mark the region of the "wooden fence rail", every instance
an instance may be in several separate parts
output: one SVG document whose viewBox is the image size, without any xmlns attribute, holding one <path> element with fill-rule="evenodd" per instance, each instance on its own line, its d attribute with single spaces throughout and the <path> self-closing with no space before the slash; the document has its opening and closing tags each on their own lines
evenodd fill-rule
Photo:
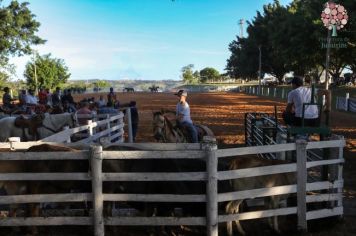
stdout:
<svg viewBox="0 0 356 236">
<path fill-rule="evenodd" d="M 77 127 L 70 129 L 68 128 L 62 131 L 51 136 L 44 138 L 38 142 L 51 142 L 66 143 L 70 142 L 72 135 L 83 136 L 77 143 L 89 144 L 90 143 L 98 140 L 102 137 L 108 137 L 110 142 L 115 139 L 119 138 L 119 142 L 123 142 L 124 129 L 124 124 L 123 119 L 124 115 L 121 111 L 118 115 L 103 114 L 95 115 L 78 114 L 77 119 L 87 119 L 89 124 Z M 127 120 L 131 120 L 130 116 Z"/>
<path fill-rule="evenodd" d="M 0 181 L 28 181 L 47 180 L 60 181 L 64 180 L 77 181 L 92 181 L 92 193 L 33 194 L 29 195 L 0 196 L 0 204 L 15 204 L 53 202 L 74 202 L 93 201 L 93 215 L 89 217 L 50 217 L 0 218 L 0 226 L 57 225 L 94 225 L 94 235 L 103 236 L 105 225 L 206 225 L 208 235 L 218 236 L 218 223 L 236 220 L 242 220 L 293 214 L 298 214 L 298 225 L 300 229 L 307 230 L 307 220 L 343 214 L 342 199 L 342 191 L 343 183 L 341 166 L 344 162 L 342 151 L 345 143 L 344 139 L 309 143 L 302 142 L 265 146 L 248 147 L 216 150 L 216 145 L 211 139 L 202 144 L 117 144 L 122 146 L 147 148 L 151 151 L 103 151 L 101 146 L 93 145 L 87 150 L 71 153 L 66 152 L 50 153 L 36 153 L 14 152 L 0 153 L 0 161 L 19 160 L 90 160 L 91 166 L 91 174 L 85 173 L 0 173 Z M 206 202 L 206 217 L 103 217 L 103 202 L 128 202 L 132 201 L 143 202 Z M 202 181 L 206 183 L 206 194 L 156 194 L 134 193 L 103 193 L 103 182 L 108 181 Z M 134 172 L 116 173 L 104 172 L 102 167 L 105 160 L 129 160 L 134 159 L 138 161 L 148 159 L 172 159 L 205 160 L 206 164 L 206 171 L 196 172 Z M 246 212 L 238 214 L 218 215 L 218 203 L 229 201 L 279 195 L 297 193 L 298 203 L 297 207 L 288 207 L 258 211 Z M 297 163 L 286 164 L 275 166 L 268 166 L 226 171 L 218 171 L 218 159 L 233 157 L 242 159 L 246 155 L 274 152 L 285 152 L 287 151 L 296 151 Z M 265 188 L 218 193 L 218 181 L 274 174 L 286 173 L 288 172 L 296 172 L 298 177 L 295 184 Z M 336 177 L 333 181 L 307 182 L 306 175 L 308 168 L 324 165 L 338 165 Z M 319 161 L 306 161 L 306 151 L 315 148 L 332 148 L 338 150 L 331 159 Z M 307 212 L 306 204 L 314 202 L 336 202 L 335 206 L 329 209 L 319 209 Z M 10 144 L 0 144 L 3 147 Z"/>
</svg>

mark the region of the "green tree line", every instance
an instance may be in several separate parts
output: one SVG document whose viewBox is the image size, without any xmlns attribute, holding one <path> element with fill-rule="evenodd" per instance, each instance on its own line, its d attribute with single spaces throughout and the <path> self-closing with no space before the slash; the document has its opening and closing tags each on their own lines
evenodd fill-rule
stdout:
<svg viewBox="0 0 356 236">
<path fill-rule="evenodd" d="M 257 14 L 248 25 L 247 29 L 248 37 L 244 38 L 237 37 L 230 43 L 229 48 L 231 54 L 227 62 L 226 70 L 229 75 L 234 78 L 252 79 L 258 77 L 260 49 L 262 57 L 262 72 L 272 74 L 281 81 L 286 73 L 292 71 L 299 76 L 311 75 L 318 80 L 325 69 L 326 48 L 322 48 L 322 43 L 326 43 L 327 31 L 321 20 L 321 13 L 324 8 L 325 0 L 295 0 L 290 4 L 286 6 L 281 5 L 278 0 L 274 0 L 274 2 L 264 6 L 262 12 L 257 12 Z M 346 67 L 354 72 L 356 71 L 356 4 L 354 0 L 334 1 L 343 5 L 347 10 L 349 14 L 349 18 L 346 27 L 338 32 L 338 37 L 333 39 L 339 44 L 342 43 L 345 48 L 341 47 L 331 49 L 330 69 L 329 73 L 334 77 L 338 77 Z"/>
<path fill-rule="evenodd" d="M 227 79 L 226 75 L 223 75 L 219 73 L 219 71 L 214 68 L 210 67 L 207 67 L 199 71 L 197 70 L 194 71 L 194 65 L 192 64 L 188 64 L 190 65 L 185 66 L 181 69 L 183 82 L 187 84 L 193 84 L 208 83 L 221 82 Z"/>
</svg>

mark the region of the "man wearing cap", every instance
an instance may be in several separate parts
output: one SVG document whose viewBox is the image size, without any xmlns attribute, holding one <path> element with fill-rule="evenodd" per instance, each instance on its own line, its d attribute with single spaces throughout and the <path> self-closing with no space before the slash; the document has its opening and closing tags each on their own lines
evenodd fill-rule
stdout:
<svg viewBox="0 0 356 236">
<path fill-rule="evenodd" d="M 296 126 L 302 126 L 303 110 L 303 103 L 310 103 L 311 99 L 311 89 L 303 86 L 303 79 L 300 77 L 294 77 L 291 82 L 293 90 L 289 92 L 288 97 L 288 102 L 285 113 L 284 118 L 287 123 Z M 304 126 L 318 126 L 319 121 L 318 116 L 319 118 L 318 107 L 315 105 L 306 105 L 304 112 Z M 287 116 L 287 119 L 290 121 L 286 121 Z"/>
<path fill-rule="evenodd" d="M 180 126 L 186 127 L 189 132 L 191 136 L 191 141 L 194 143 L 198 143 L 198 135 L 197 131 L 194 126 L 190 116 L 190 111 L 189 104 L 186 102 L 187 92 L 183 90 L 179 90 L 175 95 L 179 96 L 179 101 L 176 106 L 176 116 Z"/>
</svg>

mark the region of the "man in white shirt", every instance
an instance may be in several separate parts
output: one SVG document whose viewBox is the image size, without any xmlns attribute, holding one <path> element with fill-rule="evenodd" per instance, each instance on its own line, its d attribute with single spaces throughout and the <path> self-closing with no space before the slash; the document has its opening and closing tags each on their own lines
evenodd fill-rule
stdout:
<svg viewBox="0 0 356 236">
<path fill-rule="evenodd" d="M 106 106 L 106 102 L 104 98 L 103 99 L 103 95 L 100 95 L 99 100 L 98 99 L 97 104 L 99 108 L 104 107 Z"/>
<path fill-rule="evenodd" d="M 303 104 L 311 102 L 311 89 L 303 86 L 303 79 L 299 77 L 294 77 L 291 82 L 293 90 L 289 92 L 288 97 L 288 103 L 286 109 L 286 115 L 291 119 L 290 124 L 296 126 L 301 126 L 303 117 Z M 317 105 L 306 105 L 304 112 L 304 126 L 318 126 L 319 122 L 319 113 Z"/>
<path fill-rule="evenodd" d="M 194 143 L 198 143 L 198 134 L 192 121 L 190 115 L 190 108 L 188 103 L 186 102 L 187 92 L 183 90 L 179 90 L 175 95 L 179 96 L 179 101 L 176 106 L 176 116 L 180 126 L 186 127 L 189 132 L 191 137 L 191 141 Z"/>
<path fill-rule="evenodd" d="M 27 105 L 37 105 L 38 103 L 37 99 L 34 95 L 34 91 L 30 89 L 29 91 L 28 89 L 28 93 L 25 98 L 25 101 Z"/>
</svg>

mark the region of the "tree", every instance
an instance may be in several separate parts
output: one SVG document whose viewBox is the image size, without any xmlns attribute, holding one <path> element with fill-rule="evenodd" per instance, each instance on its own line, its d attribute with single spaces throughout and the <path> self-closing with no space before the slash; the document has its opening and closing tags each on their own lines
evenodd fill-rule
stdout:
<svg viewBox="0 0 356 236">
<path fill-rule="evenodd" d="M 37 56 L 35 62 L 31 62 L 27 63 L 25 70 L 24 75 L 27 80 L 28 87 L 34 88 L 36 87 L 35 74 L 35 66 L 36 64 L 37 82 L 37 88 L 41 87 L 50 88 L 52 89 L 62 84 L 66 83 L 70 76 L 68 69 L 64 62 L 64 60 L 55 58 L 51 58 L 51 54 L 41 56 Z"/>
<path fill-rule="evenodd" d="M 218 81 L 220 77 L 220 73 L 215 69 L 210 67 L 206 67 L 200 71 L 200 81 L 201 83 L 212 82 Z"/>
<path fill-rule="evenodd" d="M 8 86 L 7 82 L 8 83 L 11 76 L 15 75 L 15 66 L 11 64 L 8 64 L 7 61 L 1 61 L 1 58 L 0 60 L 0 90 L 3 87 Z"/>
<path fill-rule="evenodd" d="M 182 73 L 182 76 L 184 83 L 189 84 L 194 84 L 198 83 L 199 79 L 200 78 L 195 76 L 197 76 L 195 72 L 194 74 L 193 71 L 194 65 L 192 64 L 188 64 L 190 65 L 185 66 L 181 69 Z"/>
<path fill-rule="evenodd" d="M 198 81 L 200 81 L 201 80 L 200 73 L 197 69 L 193 74 L 193 77 Z"/>
<path fill-rule="evenodd" d="M 271 4 L 265 5 L 263 9 L 263 13 L 258 12 L 252 22 L 248 22 L 248 26 L 247 30 L 248 34 L 248 38 L 238 38 L 228 45 L 231 52 L 231 55 L 227 62 L 226 69 L 231 77 L 240 77 L 246 79 L 251 78 L 255 78 L 258 76 L 259 54 L 259 48 L 261 48 L 262 56 L 262 71 L 265 73 L 269 73 L 277 77 L 281 81 L 285 73 L 289 71 L 287 68 L 286 59 L 284 58 L 283 49 L 287 45 L 285 42 L 281 43 L 282 42 L 277 43 L 275 39 L 284 34 L 278 28 L 285 20 L 287 14 L 285 8 L 281 6 L 278 0 L 276 0 Z M 285 41 L 288 39 L 282 39 Z"/>
<path fill-rule="evenodd" d="M 229 49 L 231 51 L 231 55 L 227 62 L 227 67 L 226 65 L 227 74 L 231 77 L 236 79 L 241 78 L 245 80 L 252 79 L 257 77 L 258 65 L 258 48 L 255 43 L 250 40 L 237 37 L 238 38 L 231 43 L 230 42 Z"/>
<path fill-rule="evenodd" d="M 110 83 L 104 80 L 99 80 L 95 82 L 94 83 L 94 87 L 101 88 L 109 87 L 110 85 Z"/>
<path fill-rule="evenodd" d="M 40 23 L 35 20 L 35 15 L 31 13 L 28 7 L 29 3 L 19 3 L 15 0 L 7 6 L 0 6 L 0 64 L 2 68 L 8 65 L 9 56 L 19 56 L 28 55 L 32 53 L 31 46 L 45 43 L 46 42 L 35 34 L 39 30 Z M 7 70 L 3 70 L 0 72 L 2 78 L 6 78 L 6 76 L 10 76 L 11 72 Z M 3 2 L 0 0 L 0 4 Z"/>
<path fill-rule="evenodd" d="M 274 2 L 263 7 L 263 12 L 258 12 L 252 22 L 248 22 L 247 30 L 248 34 L 247 38 L 238 38 L 230 43 L 229 48 L 231 55 L 227 62 L 226 70 L 231 77 L 239 78 L 252 78 L 257 77 L 258 65 L 259 47 L 261 47 L 262 55 L 262 72 L 274 75 L 281 81 L 285 73 L 291 71 L 298 75 L 313 75 L 318 79 L 325 67 L 325 63 L 326 49 L 321 46 L 322 42 L 326 43 L 327 30 L 320 19 L 320 15 L 324 7 L 325 0 L 294 0 L 289 6 L 281 6 L 278 0 L 274 0 Z M 355 52 L 356 48 L 356 14 L 351 14 L 345 29 L 339 31 L 337 40 L 347 40 L 347 48 L 331 48 L 329 73 L 333 76 L 338 78 L 345 67 L 355 70 L 356 68 Z M 345 0 L 341 2 L 349 12 L 356 12 L 356 5 L 353 0 Z"/>
</svg>

